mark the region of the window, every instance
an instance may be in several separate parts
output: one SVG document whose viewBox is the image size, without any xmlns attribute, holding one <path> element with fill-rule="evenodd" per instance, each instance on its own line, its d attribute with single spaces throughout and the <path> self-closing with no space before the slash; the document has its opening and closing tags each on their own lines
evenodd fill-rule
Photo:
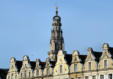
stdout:
<svg viewBox="0 0 113 79">
<path fill-rule="evenodd" d="M 81 79 L 81 77 L 78 77 L 78 79 Z"/>
<path fill-rule="evenodd" d="M 77 71 L 77 64 L 74 64 L 74 69 L 76 73 Z"/>
<path fill-rule="evenodd" d="M 29 72 L 29 78 L 30 76 L 30 70 Z"/>
<path fill-rule="evenodd" d="M 60 65 L 60 73 L 62 73 L 62 65 Z"/>
<path fill-rule="evenodd" d="M 107 68 L 107 60 L 104 60 L 104 68 Z"/>
<path fill-rule="evenodd" d="M 49 75 L 49 68 L 47 68 L 47 75 Z"/>
<path fill-rule="evenodd" d="M 15 75 L 15 79 L 17 79 L 17 75 Z"/>
<path fill-rule="evenodd" d="M 11 79 L 13 79 L 13 73 L 11 76 Z"/>
<path fill-rule="evenodd" d="M 87 76 L 85 76 L 85 79 L 89 79 L 89 77 Z"/>
<path fill-rule="evenodd" d="M 22 72 L 21 74 L 21 79 L 22 79 Z"/>
<path fill-rule="evenodd" d="M 24 73 L 26 79 L 26 70 Z"/>
<path fill-rule="evenodd" d="M 108 79 L 112 79 L 112 74 L 108 74 Z"/>
<path fill-rule="evenodd" d="M 88 69 L 91 70 L 91 62 L 88 62 Z"/>
<path fill-rule="evenodd" d="M 96 79 L 96 76 L 92 76 L 92 79 Z"/>
<path fill-rule="evenodd" d="M 39 70 L 37 70 L 36 75 L 39 76 Z"/>
<path fill-rule="evenodd" d="M 100 75 L 100 79 L 104 79 L 104 75 Z"/>
<path fill-rule="evenodd" d="M 8 79 L 10 79 L 10 76 L 8 76 Z"/>
</svg>

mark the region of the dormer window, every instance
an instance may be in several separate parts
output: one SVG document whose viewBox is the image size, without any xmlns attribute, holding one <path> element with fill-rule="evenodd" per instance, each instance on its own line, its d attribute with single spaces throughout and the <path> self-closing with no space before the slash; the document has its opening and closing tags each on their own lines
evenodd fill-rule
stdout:
<svg viewBox="0 0 113 79">
<path fill-rule="evenodd" d="M 62 65 L 60 65 L 60 73 L 62 73 Z"/>
<path fill-rule="evenodd" d="M 21 74 L 21 79 L 22 79 L 22 72 Z"/>
<path fill-rule="evenodd" d="M 104 68 L 107 68 L 108 64 L 107 65 L 107 60 L 104 60 Z"/>
<path fill-rule="evenodd" d="M 74 64 L 74 69 L 76 73 L 77 71 L 77 64 Z"/>
<path fill-rule="evenodd" d="M 29 72 L 29 78 L 30 76 L 30 70 Z"/>
<path fill-rule="evenodd" d="M 39 76 L 39 70 L 37 70 L 36 73 L 37 76 Z"/>
<path fill-rule="evenodd" d="M 49 75 L 49 68 L 47 68 L 47 75 Z"/>
<path fill-rule="evenodd" d="M 91 62 L 88 62 L 88 70 L 91 70 Z"/>
<path fill-rule="evenodd" d="M 11 79 L 13 79 L 13 75 L 14 76 L 12 72 Z"/>
</svg>

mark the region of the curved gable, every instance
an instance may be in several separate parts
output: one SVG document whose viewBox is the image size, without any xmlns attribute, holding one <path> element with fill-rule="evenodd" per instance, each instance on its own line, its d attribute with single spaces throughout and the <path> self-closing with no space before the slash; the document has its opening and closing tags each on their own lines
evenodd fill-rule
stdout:
<svg viewBox="0 0 113 79">
<path fill-rule="evenodd" d="M 66 54 L 65 56 L 66 53 L 60 50 L 58 53 L 57 57 L 57 61 L 55 66 L 54 69 L 54 75 L 68 74 L 69 72 L 69 67 L 66 60 Z"/>
</svg>

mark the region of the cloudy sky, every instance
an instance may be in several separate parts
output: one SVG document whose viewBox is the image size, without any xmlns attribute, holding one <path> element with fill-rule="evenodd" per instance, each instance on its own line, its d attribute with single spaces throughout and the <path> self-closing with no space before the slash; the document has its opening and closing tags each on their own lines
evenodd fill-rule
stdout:
<svg viewBox="0 0 113 79">
<path fill-rule="evenodd" d="M 52 26 L 51 27 L 52 22 L 52 18 L 55 14 L 55 8 L 57 4 L 59 8 L 59 15 L 61 16 L 62 20 L 62 25 L 63 33 L 65 44 L 65 49 L 68 53 L 72 53 L 74 50 L 78 50 L 82 54 L 87 54 L 87 49 L 88 47 L 92 47 L 94 51 L 102 51 L 102 47 L 103 43 L 109 43 L 110 46 L 113 46 L 113 0 L 0 0 L 0 68 L 9 68 L 9 62 L 11 57 L 15 57 L 18 60 L 22 60 L 24 55 L 28 55 L 30 59 L 31 60 L 35 62 L 36 58 L 41 58 L 42 61 L 44 61 L 48 55 L 50 38 Z"/>
</svg>

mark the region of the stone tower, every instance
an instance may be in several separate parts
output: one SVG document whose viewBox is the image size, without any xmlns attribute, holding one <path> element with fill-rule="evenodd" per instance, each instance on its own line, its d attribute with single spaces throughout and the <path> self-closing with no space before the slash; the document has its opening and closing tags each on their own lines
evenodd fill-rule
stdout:
<svg viewBox="0 0 113 79">
<path fill-rule="evenodd" d="M 48 54 L 49 57 L 51 61 L 55 61 L 57 57 L 57 54 L 59 50 L 64 50 L 64 41 L 62 33 L 61 25 L 62 25 L 61 23 L 61 19 L 59 15 L 58 17 L 58 7 L 56 7 L 56 14 L 53 18 L 53 23 L 52 24 L 53 28 L 51 32 L 51 36 L 50 45 L 50 50 Z"/>
</svg>

